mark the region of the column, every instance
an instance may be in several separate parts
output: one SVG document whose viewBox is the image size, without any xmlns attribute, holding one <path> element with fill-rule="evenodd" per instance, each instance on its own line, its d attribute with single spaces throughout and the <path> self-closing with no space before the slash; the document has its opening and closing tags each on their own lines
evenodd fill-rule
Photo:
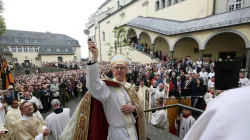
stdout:
<svg viewBox="0 0 250 140">
<path fill-rule="evenodd" d="M 171 53 L 171 57 L 173 60 L 174 56 L 174 51 L 170 51 Z"/>
<path fill-rule="evenodd" d="M 140 44 L 140 38 L 137 38 L 138 47 Z"/>
<path fill-rule="evenodd" d="M 153 53 L 151 57 L 153 60 L 155 58 L 155 54 L 154 56 L 155 52 L 155 44 L 150 44 L 152 45 L 152 49 Z"/>
<path fill-rule="evenodd" d="M 249 80 L 250 78 L 250 48 L 245 49 L 247 50 L 247 54 L 246 58 L 247 58 L 246 64 L 246 68 L 248 75 Z"/>
<path fill-rule="evenodd" d="M 204 54 L 204 50 L 200 50 L 201 54 L 200 58 L 202 62 L 201 66 L 203 67 L 203 60 Z"/>
</svg>

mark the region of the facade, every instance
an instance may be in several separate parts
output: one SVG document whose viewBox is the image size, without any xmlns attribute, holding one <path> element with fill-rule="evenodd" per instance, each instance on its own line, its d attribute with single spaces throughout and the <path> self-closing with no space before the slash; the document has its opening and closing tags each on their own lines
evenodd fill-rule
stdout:
<svg viewBox="0 0 250 140">
<path fill-rule="evenodd" d="M 12 57 L 8 62 L 14 61 L 20 64 L 29 63 L 33 64 L 38 67 L 41 67 L 43 62 L 60 61 L 80 61 L 81 59 L 81 52 L 79 42 L 75 39 L 63 34 L 58 34 L 47 32 L 46 33 L 40 32 L 23 31 L 17 30 L 6 30 L 6 31 L 3 36 L 0 37 L 0 44 L 5 46 L 5 51 L 11 53 Z"/>
<path fill-rule="evenodd" d="M 250 70 L 250 30 L 249 26 L 250 20 L 250 2 L 247 0 L 125 0 L 121 1 L 113 0 L 107 0 L 89 19 L 89 23 L 85 24 L 89 32 L 88 36 L 94 40 L 99 48 L 101 57 L 98 58 L 101 60 L 109 60 L 108 54 L 109 48 L 108 43 L 113 45 L 116 39 L 113 31 L 115 27 L 120 26 L 124 27 L 127 32 L 128 38 L 133 39 L 137 43 L 146 43 L 153 51 L 161 50 L 163 53 L 176 58 L 182 58 L 189 56 L 193 59 L 208 57 L 214 58 L 218 60 L 220 58 L 224 59 L 229 55 L 234 59 L 242 59 L 245 66 Z M 128 48 L 129 56 L 133 61 L 138 61 L 144 63 L 152 62 L 152 58 L 137 51 L 130 51 Z M 139 54 L 140 59 L 137 58 Z"/>
</svg>

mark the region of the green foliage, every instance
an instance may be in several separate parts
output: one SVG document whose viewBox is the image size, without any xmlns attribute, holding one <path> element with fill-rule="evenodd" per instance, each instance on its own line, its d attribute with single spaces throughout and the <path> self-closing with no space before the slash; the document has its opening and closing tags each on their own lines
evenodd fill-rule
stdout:
<svg viewBox="0 0 250 140">
<path fill-rule="evenodd" d="M 6 29 L 6 25 L 4 19 L 2 15 L 4 9 L 2 0 L 0 0 L 0 36 L 3 35 Z"/>
</svg>

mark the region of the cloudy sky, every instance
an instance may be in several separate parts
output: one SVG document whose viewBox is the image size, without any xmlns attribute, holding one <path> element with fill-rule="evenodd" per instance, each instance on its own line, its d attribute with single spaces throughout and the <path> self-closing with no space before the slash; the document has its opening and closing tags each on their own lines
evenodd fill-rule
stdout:
<svg viewBox="0 0 250 140">
<path fill-rule="evenodd" d="M 82 56 L 84 58 L 88 57 L 88 50 L 86 44 L 87 36 L 83 34 L 83 30 L 85 29 L 85 25 L 88 21 L 88 17 L 97 10 L 97 8 L 106 0 L 3 0 L 5 10 L 3 14 L 7 25 L 7 29 L 25 30 L 30 31 L 35 31 L 44 32 L 49 31 L 53 33 L 61 33 L 66 34 L 76 39 L 80 42 L 81 46 Z"/>
</svg>

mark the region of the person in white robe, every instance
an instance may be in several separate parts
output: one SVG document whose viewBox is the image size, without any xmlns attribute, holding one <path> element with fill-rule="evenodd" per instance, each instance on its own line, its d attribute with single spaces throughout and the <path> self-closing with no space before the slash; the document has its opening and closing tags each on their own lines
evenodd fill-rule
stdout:
<svg viewBox="0 0 250 140">
<path fill-rule="evenodd" d="M 250 86 L 246 86 L 248 87 L 243 87 L 226 91 L 222 93 L 214 99 L 198 119 L 186 135 L 184 140 L 240 140 L 249 140 L 250 136 L 249 132 L 250 128 L 248 121 L 250 117 L 250 108 L 248 107 L 250 102 L 250 95 L 249 97 Z"/>
<path fill-rule="evenodd" d="M 31 93 L 27 91 L 23 93 L 24 99 L 21 99 L 20 103 L 21 101 L 21 103 L 25 101 L 34 102 L 37 106 L 38 108 L 40 106 L 39 101 L 35 96 L 31 96 L 30 94 Z"/>
<path fill-rule="evenodd" d="M 122 55 L 117 55 L 112 58 L 111 65 L 114 78 L 113 80 L 123 86 L 116 88 L 107 86 L 105 82 L 101 80 L 98 70 L 99 67 L 97 63 L 98 55 L 98 50 L 93 42 L 89 41 L 89 49 L 92 54 L 92 58 L 87 67 L 87 77 L 86 75 L 87 87 L 93 97 L 101 102 L 105 113 L 106 118 L 109 124 L 108 140 L 138 140 L 138 137 L 140 137 L 140 139 L 145 139 L 145 135 L 138 136 L 136 129 L 135 125 L 136 121 L 133 112 L 136 112 L 137 107 L 142 108 L 139 102 L 138 97 L 135 99 L 130 98 L 132 94 L 137 96 L 135 92 L 129 92 L 128 94 L 128 89 L 132 87 L 129 83 L 125 82 L 125 78 L 129 65 L 129 59 Z M 137 106 L 133 105 L 132 99 L 133 101 L 137 100 Z M 139 134 L 144 134 L 140 132 Z"/>
<path fill-rule="evenodd" d="M 177 130 L 179 133 L 179 138 L 182 139 L 183 139 L 188 132 L 191 127 L 192 127 L 195 122 L 195 119 L 190 115 L 190 111 L 186 109 L 183 109 L 181 114 L 180 117 L 178 116 L 175 122 L 175 126 Z M 180 127 L 177 126 L 180 125 Z M 177 129 L 180 128 L 180 130 Z"/>
<path fill-rule="evenodd" d="M 45 126 L 43 126 L 37 118 L 38 117 L 33 116 L 34 108 L 32 104 L 28 101 L 25 101 L 21 103 L 19 109 L 23 115 L 19 122 L 18 120 L 17 127 L 17 131 L 16 136 L 18 139 L 19 140 L 47 140 L 47 137 L 49 133 L 49 129 Z"/>
<path fill-rule="evenodd" d="M 63 131 L 70 119 L 70 109 L 68 108 L 63 108 L 63 110 L 60 106 L 60 101 L 57 99 L 53 99 L 51 103 L 51 107 L 52 106 L 54 110 L 51 114 L 47 116 L 45 120 L 46 124 L 46 125 L 50 131 L 50 132 L 52 135 L 54 140 L 59 140 L 59 137 Z"/>
<path fill-rule="evenodd" d="M 250 86 L 250 80 L 247 78 L 246 78 L 244 73 L 242 72 L 241 71 L 239 75 L 240 79 L 239 77 L 239 83 L 243 85 L 240 86 Z"/>
<path fill-rule="evenodd" d="M 3 95 L 1 95 L 2 93 L 1 91 L 0 96 L 0 120 L 1 124 L 5 125 L 6 124 L 5 119 L 5 107 L 7 106 L 7 102 L 6 104 L 3 99 Z"/>
<path fill-rule="evenodd" d="M 153 125 L 156 127 L 163 129 L 168 129 L 168 118 L 167 111 L 164 109 L 160 109 L 162 110 L 158 110 L 152 114 L 151 123 Z M 158 107 L 162 107 L 163 105 L 163 98 L 158 98 L 157 100 L 156 98 L 155 106 Z"/>
<path fill-rule="evenodd" d="M 149 89 L 146 85 L 145 87 L 144 79 L 141 79 L 140 82 L 139 91 L 138 92 L 140 96 L 138 97 L 142 100 L 142 104 L 144 108 L 145 106 L 145 98 L 146 90 L 150 90 Z"/>
<path fill-rule="evenodd" d="M 9 140 L 7 136 L 8 132 L 8 130 L 4 127 L 3 123 L 2 125 L 0 121 L 0 140 Z"/>
<path fill-rule="evenodd" d="M 154 80 L 152 83 L 152 85 L 151 85 L 149 90 L 150 92 L 151 99 L 150 100 L 151 104 L 151 108 L 155 108 L 155 94 L 158 89 L 159 91 L 159 87 L 157 85 L 157 81 Z"/>
<path fill-rule="evenodd" d="M 154 98 L 155 100 L 159 98 L 164 98 L 165 93 L 164 86 L 163 84 L 159 84 L 159 88 L 155 93 L 155 97 Z"/>
<path fill-rule="evenodd" d="M 6 121 L 6 127 L 8 130 L 8 134 L 7 132 L 8 139 L 12 140 L 16 140 L 16 129 L 18 121 L 22 118 L 21 112 L 20 111 L 18 107 L 19 107 L 18 100 L 13 100 L 11 105 L 8 107 L 8 111 L 5 117 Z"/>
</svg>

